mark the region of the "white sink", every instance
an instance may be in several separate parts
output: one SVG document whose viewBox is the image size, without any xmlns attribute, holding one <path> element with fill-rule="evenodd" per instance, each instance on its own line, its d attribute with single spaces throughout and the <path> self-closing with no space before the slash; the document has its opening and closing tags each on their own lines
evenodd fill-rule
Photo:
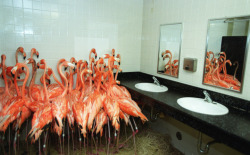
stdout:
<svg viewBox="0 0 250 155">
<path fill-rule="evenodd" d="M 188 110 L 199 113 L 203 114 L 212 115 L 224 115 L 228 113 L 229 112 L 228 108 L 223 105 L 216 102 L 210 103 L 209 103 L 203 99 L 199 98 L 189 97 L 184 97 L 179 99 L 178 98 L 177 102 L 180 106 Z"/>
<path fill-rule="evenodd" d="M 167 87 L 162 85 L 160 86 L 157 85 L 153 83 L 137 83 L 135 86 L 136 88 L 144 91 L 153 92 L 165 92 L 169 89 Z"/>
</svg>

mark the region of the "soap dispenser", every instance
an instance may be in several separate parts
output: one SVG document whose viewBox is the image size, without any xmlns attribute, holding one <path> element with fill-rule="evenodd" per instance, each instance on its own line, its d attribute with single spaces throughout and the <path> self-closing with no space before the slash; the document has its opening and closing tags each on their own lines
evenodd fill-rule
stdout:
<svg viewBox="0 0 250 155">
<path fill-rule="evenodd" d="M 197 68 L 197 59 L 195 58 L 184 58 L 184 60 L 183 69 L 189 71 L 195 72 Z"/>
</svg>

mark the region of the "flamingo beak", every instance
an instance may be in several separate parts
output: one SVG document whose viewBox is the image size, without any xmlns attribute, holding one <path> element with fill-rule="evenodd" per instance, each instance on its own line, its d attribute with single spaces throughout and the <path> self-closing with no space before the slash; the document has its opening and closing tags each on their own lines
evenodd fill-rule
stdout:
<svg viewBox="0 0 250 155">
<path fill-rule="evenodd" d="M 49 79 L 48 78 L 48 83 L 51 84 L 51 80 Z"/>
<path fill-rule="evenodd" d="M 39 69 L 39 65 L 37 65 L 38 70 Z"/>
<path fill-rule="evenodd" d="M 19 79 L 20 79 L 20 76 L 16 77 Z"/>
<path fill-rule="evenodd" d="M 24 70 L 24 67 L 22 67 L 22 70 Z"/>
<path fill-rule="evenodd" d="M 64 70 L 65 72 L 67 69 L 67 67 L 65 67 Z"/>
<path fill-rule="evenodd" d="M 96 54 L 95 59 L 97 59 L 97 55 Z"/>
<path fill-rule="evenodd" d="M 26 57 L 26 56 L 24 56 L 23 58 L 25 61 Z"/>
<path fill-rule="evenodd" d="M 15 74 L 14 74 L 11 72 L 12 77 L 14 78 Z"/>
<path fill-rule="evenodd" d="M 37 55 L 37 58 L 39 58 L 39 55 Z"/>
</svg>

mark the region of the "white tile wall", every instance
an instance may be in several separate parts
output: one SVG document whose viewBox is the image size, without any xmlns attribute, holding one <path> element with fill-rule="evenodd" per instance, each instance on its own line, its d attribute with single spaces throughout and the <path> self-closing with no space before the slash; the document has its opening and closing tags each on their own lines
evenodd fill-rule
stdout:
<svg viewBox="0 0 250 155">
<path fill-rule="evenodd" d="M 73 56 L 79 59 L 87 59 L 88 52 L 92 47 L 96 48 L 99 55 L 103 53 L 108 52 L 113 48 L 122 55 L 122 65 L 123 71 L 140 71 L 151 74 L 156 75 L 159 38 L 159 25 L 162 24 L 183 22 L 182 45 L 180 67 L 184 57 L 194 57 L 198 59 L 198 65 L 197 72 L 191 73 L 184 71 L 180 68 L 179 78 L 157 75 L 164 78 L 227 94 L 249 100 L 250 86 L 249 71 L 250 61 L 247 61 L 244 82 L 243 93 L 236 93 L 204 85 L 202 85 L 202 77 L 206 42 L 207 26 L 207 19 L 250 15 L 250 0 L 243 0 L 239 1 L 231 0 L 222 0 L 218 1 L 214 0 L 191 0 L 187 1 L 177 0 L 173 1 L 169 0 L 138 0 L 134 1 L 130 0 L 126 1 L 98 0 L 52 0 L 0 0 L 0 54 L 7 54 L 7 65 L 14 65 L 14 54 L 17 47 L 23 46 L 28 54 L 31 48 L 34 47 L 40 52 L 40 58 L 45 58 L 50 66 L 54 68 L 58 59 L 63 57 L 67 59 Z M 250 59 L 249 53 L 247 58 Z"/>
<path fill-rule="evenodd" d="M 245 99 L 250 100 L 249 92 L 250 94 L 250 69 L 250 54 L 247 55 L 246 69 L 245 70 L 243 92 L 239 93 L 204 85 L 202 84 L 203 70 L 205 54 L 206 43 L 207 27 L 207 23 L 209 19 L 250 15 L 250 0 L 240 0 L 242 1 L 230 0 L 190 0 L 186 1 L 180 0 L 144 0 L 143 13 L 143 19 L 141 57 L 141 71 L 150 74 L 156 75 L 164 78 L 183 83 L 218 92 Z M 159 28 L 160 24 L 177 23 L 182 21 L 183 25 L 183 31 L 182 50 L 180 56 L 180 66 L 179 79 L 158 74 L 157 73 L 157 58 L 159 39 Z M 196 72 L 192 73 L 182 70 L 184 56 L 185 57 L 193 57 L 198 59 L 198 67 Z"/>
<path fill-rule="evenodd" d="M 36 48 L 40 53 L 40 58 L 46 59 L 49 66 L 55 68 L 57 61 L 61 58 L 65 58 L 69 60 L 73 56 L 77 59 L 88 59 L 88 53 L 92 48 L 96 48 L 99 57 L 104 53 L 111 52 L 111 48 L 115 48 L 117 52 L 121 54 L 122 63 L 121 67 L 125 72 L 134 71 L 140 71 L 141 36 L 142 28 L 143 0 L 111 1 L 113 0 L 26 0 L 0 0 L 0 54 L 6 54 L 7 58 L 6 65 L 14 65 L 15 61 L 15 50 L 22 45 L 29 56 L 31 48 Z M 19 60 L 21 61 L 21 55 Z"/>
</svg>

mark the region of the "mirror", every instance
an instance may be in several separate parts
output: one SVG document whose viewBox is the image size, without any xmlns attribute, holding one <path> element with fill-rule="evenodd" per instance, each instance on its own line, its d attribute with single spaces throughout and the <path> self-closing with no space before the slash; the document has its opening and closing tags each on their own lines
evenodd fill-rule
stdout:
<svg viewBox="0 0 250 155">
<path fill-rule="evenodd" d="M 242 17 L 221 19 L 209 20 L 208 25 L 207 44 L 206 48 L 204 69 L 203 80 L 203 84 L 210 85 L 227 89 L 239 92 L 241 92 L 242 88 L 244 69 L 246 54 L 248 48 L 250 24 L 249 25 L 250 16 Z"/>
<path fill-rule="evenodd" d="M 157 73 L 158 73 L 175 77 L 178 77 L 179 65 L 179 59 L 181 47 L 181 39 L 182 25 L 181 23 L 177 23 L 175 24 L 171 24 L 161 25 L 160 28 L 159 50 L 158 55 L 158 64 Z"/>
</svg>

